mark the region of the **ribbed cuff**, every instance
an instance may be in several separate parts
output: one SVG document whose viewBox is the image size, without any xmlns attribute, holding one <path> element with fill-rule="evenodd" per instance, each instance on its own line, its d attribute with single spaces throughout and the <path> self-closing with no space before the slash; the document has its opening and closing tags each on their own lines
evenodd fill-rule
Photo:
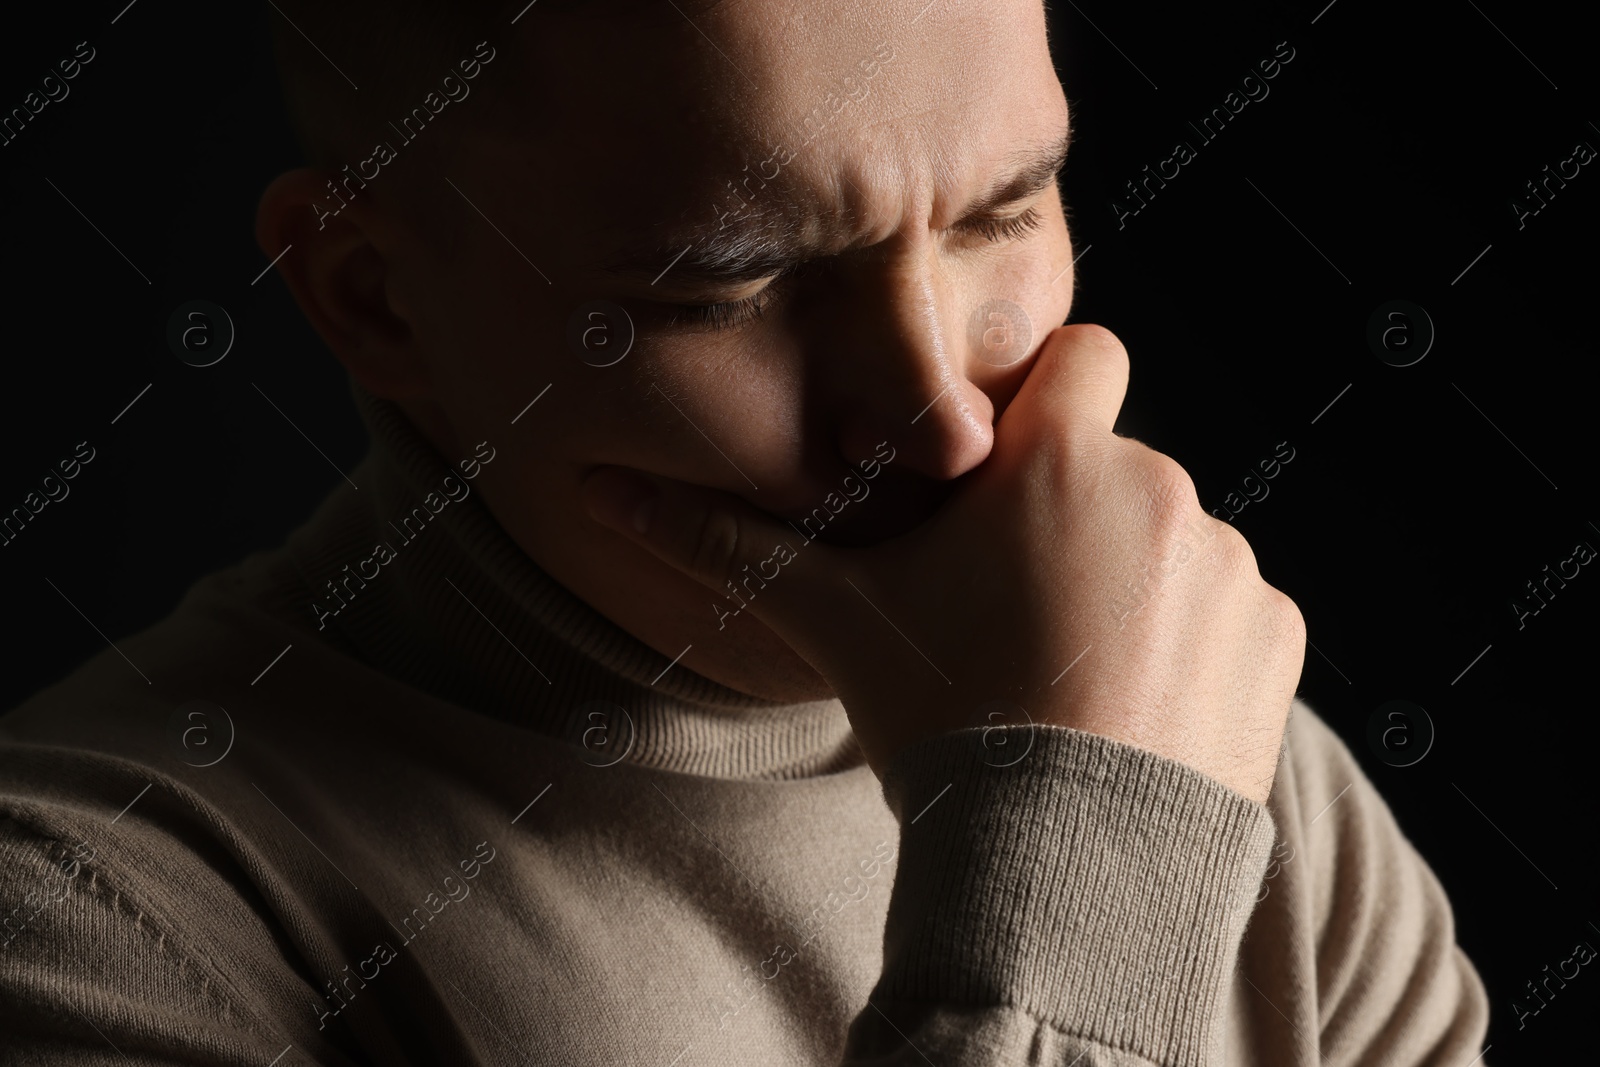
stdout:
<svg viewBox="0 0 1600 1067">
<path fill-rule="evenodd" d="M 1222 1004 L 1275 835 L 1269 811 L 1192 768 L 1102 736 L 1058 726 L 1009 726 L 967 729 L 917 742 L 895 755 L 883 777 L 884 797 L 901 822 L 901 848 L 886 929 L 884 971 L 871 1000 L 882 1006 L 916 1003 L 1014 1007 L 1060 1030 L 1165 1064 L 1198 1066 L 1209 1061 L 1220 1038 Z M 994 766 L 996 750 L 1028 754 L 1010 766 Z"/>
</svg>

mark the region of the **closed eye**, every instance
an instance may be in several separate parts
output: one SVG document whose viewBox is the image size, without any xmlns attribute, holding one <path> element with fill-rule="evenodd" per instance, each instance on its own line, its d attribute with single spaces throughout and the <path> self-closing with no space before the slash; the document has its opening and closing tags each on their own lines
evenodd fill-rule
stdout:
<svg viewBox="0 0 1600 1067">
<path fill-rule="evenodd" d="M 673 313 L 668 325 L 673 326 L 685 324 L 702 326 L 715 331 L 731 329 L 760 317 L 762 312 L 771 299 L 772 286 L 768 285 L 755 294 L 737 300 L 708 304 L 685 304 L 673 306 Z"/>
<path fill-rule="evenodd" d="M 817 270 L 817 261 L 802 261 L 790 264 L 778 270 L 759 291 L 739 299 L 709 303 L 675 303 L 667 305 L 672 310 L 667 326 L 697 327 L 714 331 L 730 330 L 760 318 L 763 312 L 781 296 L 791 279 Z"/>
<path fill-rule="evenodd" d="M 974 232 L 996 243 L 1019 239 L 1040 228 L 1045 220 L 1042 214 L 1036 207 L 1030 207 L 1016 215 L 1002 218 L 980 217 L 966 220 L 959 224 L 961 228 Z"/>
<path fill-rule="evenodd" d="M 774 296 L 774 289 L 778 282 L 796 271 L 785 271 L 757 293 L 736 300 L 705 304 L 674 304 L 669 326 L 692 325 L 719 331 L 732 329 L 759 318 Z M 1015 215 L 997 218 L 990 216 L 970 218 L 959 224 L 961 229 L 978 234 L 987 240 L 996 243 L 1020 239 L 1040 229 L 1044 222 L 1044 215 L 1035 207 L 1030 207 Z"/>
</svg>

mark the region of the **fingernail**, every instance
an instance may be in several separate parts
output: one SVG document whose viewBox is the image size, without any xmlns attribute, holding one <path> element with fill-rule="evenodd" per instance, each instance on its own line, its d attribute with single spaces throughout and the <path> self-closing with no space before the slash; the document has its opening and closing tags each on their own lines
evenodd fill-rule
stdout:
<svg viewBox="0 0 1600 1067">
<path fill-rule="evenodd" d="M 610 468 L 596 472 L 584 485 L 583 492 L 588 510 L 593 518 L 615 530 L 643 535 L 647 533 L 657 508 L 659 497 L 658 488 L 647 479 L 617 468 Z"/>
</svg>

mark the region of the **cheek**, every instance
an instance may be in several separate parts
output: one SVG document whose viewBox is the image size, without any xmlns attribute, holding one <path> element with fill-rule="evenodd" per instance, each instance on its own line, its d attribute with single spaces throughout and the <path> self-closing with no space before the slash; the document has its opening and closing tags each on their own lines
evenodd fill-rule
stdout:
<svg viewBox="0 0 1600 1067">
<path fill-rule="evenodd" d="M 567 353 L 564 340 L 567 312 L 578 303 L 561 290 L 546 287 L 532 268 L 502 243 L 500 250 L 477 242 L 454 248 L 429 248 L 419 255 L 424 265 L 393 283 L 388 297 L 413 330 L 415 349 L 425 354 L 430 380 L 425 391 L 455 406 L 463 428 L 481 426 L 477 440 L 491 432 L 524 431 L 551 407 L 570 402 L 585 382 L 579 372 L 592 369 Z M 553 388 L 511 427 L 511 421 L 548 384 Z"/>
<path fill-rule="evenodd" d="M 1025 297 L 1020 301 L 1032 317 L 1034 326 L 1030 356 L 1035 355 L 1051 331 L 1065 322 L 1070 312 L 1077 283 L 1077 268 L 1073 258 L 1082 251 L 1074 247 L 1059 200 L 1052 196 L 1046 224 L 1037 238 L 1027 262 L 1028 273 L 1021 283 Z"/>
<path fill-rule="evenodd" d="M 974 347 L 974 358 L 969 364 L 969 374 L 979 385 L 1023 372 L 1050 332 L 1065 321 L 1070 311 L 1077 276 L 1072 257 L 1076 256 L 1059 202 L 1053 198 L 1044 208 L 1045 220 L 1040 229 L 1008 255 L 998 256 L 969 278 L 955 311 L 966 316 L 967 342 Z M 995 307 L 1002 308 L 1011 333 L 1027 337 L 1027 348 L 991 353 L 992 328 L 987 334 L 982 327 L 995 321 Z M 1018 307 L 1024 319 L 1016 323 Z"/>
<path fill-rule="evenodd" d="M 1041 243 L 1047 247 L 1050 273 L 1045 283 L 1047 289 L 1042 297 L 1047 331 L 1066 321 L 1070 312 L 1077 283 L 1077 268 L 1076 259 L 1084 250 L 1076 247 L 1071 238 L 1059 197 L 1053 197 L 1050 221 Z"/>
<path fill-rule="evenodd" d="M 803 439 L 806 359 L 799 342 L 784 329 L 781 316 L 775 316 L 753 329 L 735 330 L 726 335 L 691 335 L 646 342 L 633 391 L 642 403 L 645 416 L 635 423 L 632 445 L 655 460 L 653 469 L 740 492 L 788 475 L 799 462 Z"/>
<path fill-rule="evenodd" d="M 966 291 L 968 315 L 980 315 L 985 293 L 1000 292 L 1009 294 L 1005 298 L 1021 308 L 1027 317 L 1029 334 L 1028 350 L 1014 362 L 997 366 L 983 358 L 983 348 L 975 348 L 966 368 L 967 378 L 990 398 L 996 420 L 1005 411 L 1025 380 L 1044 342 L 1053 330 L 1065 322 L 1071 308 L 1077 278 L 1072 258 L 1083 250 L 1074 249 L 1059 201 L 1052 195 L 1043 227 L 1015 255 L 1006 257 L 1002 268 L 976 280 L 977 284 Z M 969 335 L 969 344 L 980 343 Z"/>
</svg>

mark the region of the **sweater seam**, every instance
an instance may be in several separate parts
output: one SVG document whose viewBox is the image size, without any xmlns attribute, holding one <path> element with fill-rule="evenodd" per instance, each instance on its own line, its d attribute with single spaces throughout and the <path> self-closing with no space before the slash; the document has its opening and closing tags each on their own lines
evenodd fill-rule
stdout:
<svg viewBox="0 0 1600 1067">
<path fill-rule="evenodd" d="M 91 867 L 85 889 L 92 898 L 116 915 L 131 918 L 135 929 L 148 941 L 153 941 L 157 953 L 175 964 L 179 977 L 220 1009 L 227 1023 L 241 1022 L 255 1037 L 277 1039 L 278 1034 L 269 1028 L 247 1008 L 241 1007 L 224 991 L 229 989 L 226 978 L 205 955 L 186 947 L 181 950 L 174 943 L 184 941 L 174 925 L 169 923 L 129 887 L 125 889 L 114 883 L 102 863 L 99 868 Z M 35 839 L 47 843 L 42 853 L 47 862 L 55 862 L 74 850 L 64 837 L 43 830 L 19 817 L 15 811 L 0 811 L 0 818 L 21 828 Z M 96 852 L 91 864 L 101 860 L 101 854 Z"/>
</svg>

